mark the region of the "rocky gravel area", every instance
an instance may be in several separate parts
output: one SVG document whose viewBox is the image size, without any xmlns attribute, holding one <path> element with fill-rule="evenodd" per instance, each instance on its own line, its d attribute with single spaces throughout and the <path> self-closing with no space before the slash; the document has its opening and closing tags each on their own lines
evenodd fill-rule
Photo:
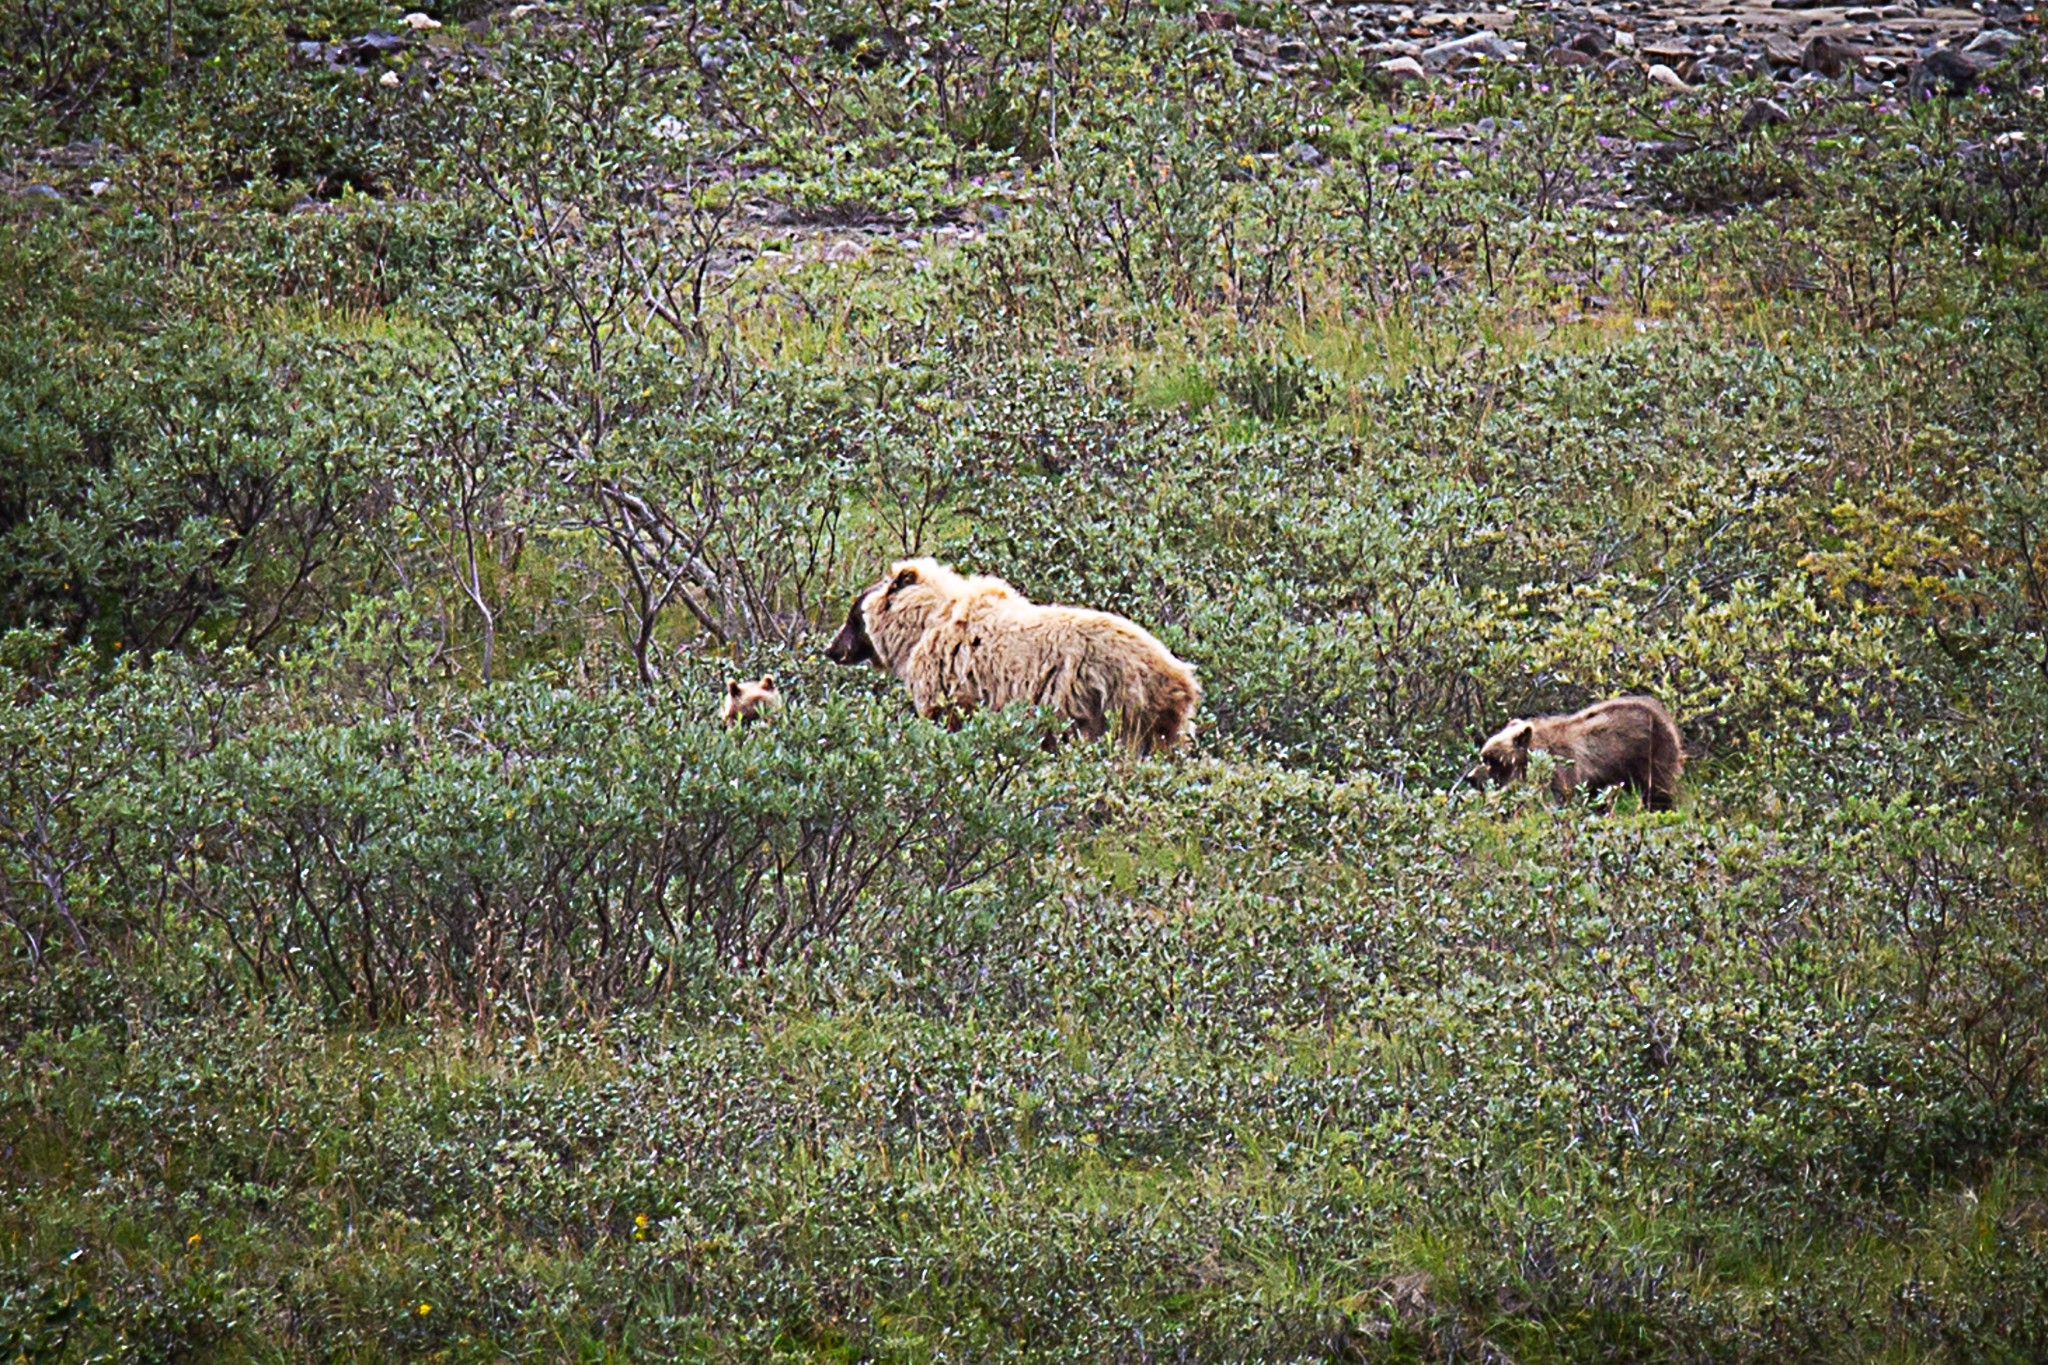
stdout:
<svg viewBox="0 0 2048 1365">
<path fill-rule="evenodd" d="M 1831 79 L 1872 91 L 1903 88 L 1922 93 L 1968 90 L 2040 23 L 2039 5 L 1997 0 L 1974 6 L 1932 4 L 1836 5 L 1803 0 L 1700 0 L 1696 3 L 1642 0 L 1602 5 L 1563 0 L 1553 4 L 1494 9 L 1379 3 L 1309 9 L 1312 33 L 1276 34 L 1244 29 L 1228 10 L 1200 11 L 1201 26 L 1231 32 L 1239 60 L 1259 78 L 1279 80 L 1328 56 L 1366 60 L 1395 79 L 1422 80 L 1492 62 L 1537 62 L 1640 78 L 1675 88 L 1742 75 L 1767 75 L 1793 86 Z"/>
</svg>

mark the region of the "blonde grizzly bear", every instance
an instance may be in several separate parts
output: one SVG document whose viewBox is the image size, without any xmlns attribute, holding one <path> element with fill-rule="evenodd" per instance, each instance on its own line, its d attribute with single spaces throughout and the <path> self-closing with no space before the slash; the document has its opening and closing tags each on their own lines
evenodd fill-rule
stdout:
<svg viewBox="0 0 2048 1365">
<path fill-rule="evenodd" d="M 727 725 L 744 724 L 758 719 L 767 722 L 775 721 L 782 707 L 783 700 L 773 675 L 765 675 L 758 681 L 730 680 L 721 715 Z"/>
<path fill-rule="evenodd" d="M 1623 786 L 1636 790 L 1650 810 L 1670 810 L 1684 761 L 1680 734 L 1664 707 L 1654 697 L 1635 695 L 1602 702 L 1570 715 L 1512 720 L 1481 747 L 1481 760 L 1465 776 L 1474 786 L 1503 785 L 1523 778 L 1531 751 L 1547 751 L 1555 761 L 1551 788 L 1562 799 L 1581 787 L 1596 791 Z"/>
<path fill-rule="evenodd" d="M 1064 716 L 1088 739 L 1098 738 L 1112 730 L 1139 756 L 1178 744 L 1202 692 L 1193 669 L 1142 628 L 1120 616 L 1084 608 L 1034 604 L 1000 578 L 962 575 L 928 557 L 895 563 L 886 577 L 857 596 L 827 655 L 840 664 L 874 663 L 907 683 L 920 714 L 951 722 L 974 708 L 998 708 L 1020 701 L 1047 706 Z"/>
</svg>

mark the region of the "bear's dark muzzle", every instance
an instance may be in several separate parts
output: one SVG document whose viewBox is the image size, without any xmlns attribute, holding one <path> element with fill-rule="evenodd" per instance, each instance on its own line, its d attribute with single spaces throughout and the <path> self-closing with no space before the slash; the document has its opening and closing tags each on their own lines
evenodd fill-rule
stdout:
<svg viewBox="0 0 2048 1365">
<path fill-rule="evenodd" d="M 861 662 L 860 654 L 865 642 L 849 627 L 842 627 L 826 649 L 827 657 L 836 664 L 847 665 Z"/>
<path fill-rule="evenodd" d="M 858 595 L 853 601 L 844 624 L 827 647 L 826 656 L 836 664 L 847 665 L 879 661 L 865 627 L 863 605 L 872 588 Z"/>
</svg>

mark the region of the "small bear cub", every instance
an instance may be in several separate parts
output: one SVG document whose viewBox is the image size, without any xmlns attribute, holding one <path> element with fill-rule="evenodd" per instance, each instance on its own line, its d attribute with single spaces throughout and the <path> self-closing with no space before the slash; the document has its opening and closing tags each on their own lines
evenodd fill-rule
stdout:
<svg viewBox="0 0 2048 1365">
<path fill-rule="evenodd" d="M 723 720 L 729 725 L 748 723 L 757 719 L 771 723 L 781 711 L 783 700 L 773 675 L 765 675 L 757 681 L 730 680 L 722 711 Z"/>
</svg>

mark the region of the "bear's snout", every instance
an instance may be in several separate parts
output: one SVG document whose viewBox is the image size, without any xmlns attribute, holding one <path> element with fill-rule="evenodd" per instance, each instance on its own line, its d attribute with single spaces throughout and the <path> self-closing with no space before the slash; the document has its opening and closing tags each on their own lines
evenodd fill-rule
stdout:
<svg viewBox="0 0 2048 1365">
<path fill-rule="evenodd" d="M 871 590 L 861 592 L 853 601 L 844 624 L 827 647 L 826 655 L 832 662 L 842 665 L 853 665 L 865 662 L 879 662 L 866 629 L 863 614 L 863 605 Z"/>
</svg>

